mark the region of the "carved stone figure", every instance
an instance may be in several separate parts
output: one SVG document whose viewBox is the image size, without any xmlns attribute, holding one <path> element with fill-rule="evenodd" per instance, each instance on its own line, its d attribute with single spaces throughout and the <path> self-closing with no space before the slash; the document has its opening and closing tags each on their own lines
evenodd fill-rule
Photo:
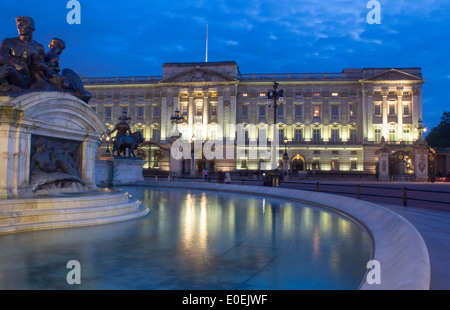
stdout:
<svg viewBox="0 0 450 310">
<path fill-rule="evenodd" d="M 134 152 L 141 143 L 144 142 L 141 132 L 132 133 L 129 125 L 127 122 L 130 118 L 124 115 L 119 117 L 120 121 L 111 132 L 110 135 L 117 131 L 116 135 L 113 139 L 114 144 L 112 152 L 114 156 L 117 152 L 117 156 L 122 156 L 119 154 L 123 154 L 123 156 L 126 156 L 126 151 L 128 148 L 130 156 L 136 157 Z"/>
<path fill-rule="evenodd" d="M 46 54 L 44 47 L 33 39 L 33 34 L 35 30 L 35 24 L 33 18 L 26 16 L 18 16 L 16 21 L 19 37 L 4 39 L 0 46 L 0 95 L 5 95 L 16 96 L 27 92 L 40 91 L 55 91 L 68 92 L 88 103 L 92 96 L 89 92 L 85 91 L 84 87 L 79 76 L 69 69 L 64 69 L 60 76 L 59 59 L 61 54 L 65 48 L 65 44 L 63 40 L 55 38 L 49 43 L 50 51 Z"/>
</svg>

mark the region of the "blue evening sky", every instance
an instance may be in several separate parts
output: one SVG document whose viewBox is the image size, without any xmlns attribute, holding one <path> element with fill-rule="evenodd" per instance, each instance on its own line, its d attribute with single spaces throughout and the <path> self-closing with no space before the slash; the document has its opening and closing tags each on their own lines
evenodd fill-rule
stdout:
<svg viewBox="0 0 450 310">
<path fill-rule="evenodd" d="M 368 25 L 366 17 L 370 10 L 366 7 L 369 0 L 264 0 L 260 1 L 214 0 L 79 0 L 81 7 L 81 25 L 69 25 L 65 19 L 70 10 L 66 8 L 67 0 L 3 0 L 0 4 L 0 39 L 17 36 L 14 17 L 25 14 L 34 18 L 36 25 L 35 40 L 46 46 L 54 36 L 65 40 L 67 48 L 62 56 L 61 68 L 68 67 L 87 77 L 146 76 L 162 74 L 162 64 L 169 62 L 205 62 L 205 47 L 206 25 L 209 29 L 209 44 L 208 61 L 237 61 L 241 73 L 310 73 L 341 72 L 343 68 L 421 67 L 426 82 L 423 86 L 423 119 L 425 126 L 430 128 L 437 125 L 443 112 L 450 111 L 450 17 L 450 1 L 425 0 L 421 1 L 393 0 L 381 0 L 381 24 Z"/>
</svg>

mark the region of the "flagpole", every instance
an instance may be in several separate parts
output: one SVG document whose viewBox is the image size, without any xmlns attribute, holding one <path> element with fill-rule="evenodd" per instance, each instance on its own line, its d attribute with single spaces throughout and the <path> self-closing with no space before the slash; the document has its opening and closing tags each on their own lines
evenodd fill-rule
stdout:
<svg viewBox="0 0 450 310">
<path fill-rule="evenodd" d="M 207 23 L 206 38 L 206 61 L 204 62 L 208 62 L 208 25 Z"/>
</svg>

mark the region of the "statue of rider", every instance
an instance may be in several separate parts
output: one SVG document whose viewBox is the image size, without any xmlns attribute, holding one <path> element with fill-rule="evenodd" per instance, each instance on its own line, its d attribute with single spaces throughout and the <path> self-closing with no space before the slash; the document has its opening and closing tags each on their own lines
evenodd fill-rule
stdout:
<svg viewBox="0 0 450 310">
<path fill-rule="evenodd" d="M 131 131 L 129 124 L 126 121 L 131 119 L 125 115 L 123 115 L 118 118 L 120 122 L 116 124 L 114 128 L 110 133 L 110 135 L 117 131 L 117 133 L 115 137 L 116 141 L 116 147 L 119 151 L 121 148 L 122 142 L 127 133 L 132 134 Z"/>
</svg>

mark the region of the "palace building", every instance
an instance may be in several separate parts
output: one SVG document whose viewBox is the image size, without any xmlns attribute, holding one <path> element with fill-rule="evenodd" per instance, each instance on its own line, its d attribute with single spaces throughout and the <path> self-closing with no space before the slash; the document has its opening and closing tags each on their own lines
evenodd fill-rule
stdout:
<svg viewBox="0 0 450 310">
<path fill-rule="evenodd" d="M 235 143 L 234 155 L 210 160 L 198 155 L 196 159 L 183 159 L 182 173 L 191 175 L 201 172 L 205 166 L 214 171 L 257 171 L 265 168 L 263 159 L 249 157 L 252 147 L 262 134 L 273 140 L 272 131 L 275 117 L 280 145 L 278 153 L 280 162 L 286 150 L 287 155 L 285 168 L 293 175 L 311 173 L 377 174 L 381 148 L 387 152 L 389 159 L 389 176 L 406 176 L 414 174 L 414 143 L 419 137 L 422 117 L 421 86 L 425 81 L 422 77 L 421 68 L 382 68 L 344 69 L 339 73 L 318 73 L 254 74 L 241 73 L 236 62 L 167 63 L 162 66 L 162 76 L 83 78 L 85 88 L 94 95 L 89 104 L 105 122 L 109 128 L 113 128 L 119 117 L 124 114 L 129 115 L 132 131 L 141 131 L 146 139 L 141 154 L 146 162 L 145 168 L 169 172 L 169 144 L 174 128 L 171 118 L 177 109 L 185 120 L 176 127 L 187 142 L 196 141 L 221 140 Z M 267 92 L 273 89 L 274 82 L 278 82 L 278 89 L 284 89 L 285 104 L 278 105 L 275 116 L 273 106 L 268 103 Z M 240 152 L 234 125 L 241 124 L 246 128 L 244 151 Z"/>
</svg>

